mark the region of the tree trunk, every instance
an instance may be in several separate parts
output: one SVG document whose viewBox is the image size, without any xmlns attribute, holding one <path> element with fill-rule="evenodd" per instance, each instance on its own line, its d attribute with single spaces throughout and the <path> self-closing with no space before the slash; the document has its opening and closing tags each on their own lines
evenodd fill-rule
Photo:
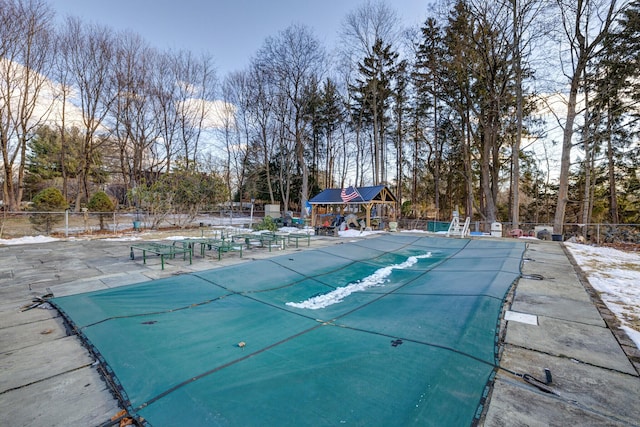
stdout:
<svg viewBox="0 0 640 427">
<path fill-rule="evenodd" d="M 511 221 L 513 230 L 519 228 L 519 211 L 520 189 L 519 185 L 520 181 L 520 172 L 519 159 L 521 144 L 523 125 L 523 105 L 522 74 L 522 59 L 520 55 L 520 39 L 518 23 L 518 12 L 517 1 L 513 0 L 513 33 L 514 39 L 513 43 L 514 47 L 515 90 L 516 90 L 516 134 L 512 149 L 511 164 L 512 162 L 511 193 L 512 197 L 511 202 Z"/>
<path fill-rule="evenodd" d="M 613 152 L 611 126 L 611 113 L 609 108 L 608 113 L 609 117 L 607 121 L 607 147 L 608 169 L 608 173 L 610 197 L 610 222 L 614 224 L 619 224 L 619 218 L 616 186 L 615 179 L 615 162 Z"/>
<path fill-rule="evenodd" d="M 572 56 L 573 74 L 570 78 L 570 86 L 566 120 L 564 128 L 558 194 L 553 228 L 554 234 L 562 234 L 567 204 L 573 130 L 576 113 L 577 96 L 581 77 L 589 61 L 594 59 L 598 52 L 597 48 L 609 34 L 609 30 L 616 17 L 616 0 L 608 2 L 597 3 L 589 0 L 579 0 L 575 2 L 569 2 L 565 4 L 558 2 L 565 30 L 567 34 Z M 599 23 L 600 27 L 596 30 L 587 26 L 591 23 Z M 568 21 L 571 16 L 574 22 Z M 586 41 L 589 36 L 591 41 Z"/>
<path fill-rule="evenodd" d="M 489 128 L 490 127 L 487 123 L 487 128 L 485 131 L 484 140 L 482 144 L 481 175 L 481 183 L 483 198 L 485 202 L 484 210 L 486 219 L 486 221 L 490 224 L 496 221 L 496 209 L 495 200 L 493 195 L 491 166 L 493 137 L 492 132 Z"/>
<path fill-rule="evenodd" d="M 577 95 L 579 84 L 579 73 L 576 73 L 572 79 L 571 84 L 567 109 L 567 114 L 565 126 L 563 132 L 563 139 L 558 193 L 558 197 L 554 220 L 553 230 L 554 234 L 562 234 L 565 217 L 566 208 L 568 201 L 568 193 L 570 165 L 572 144 L 573 128 L 575 120 L 576 112 Z"/>
<path fill-rule="evenodd" d="M 472 139 L 471 125 L 469 115 L 469 108 L 467 108 L 465 114 L 465 121 L 466 133 L 463 144 L 464 167 L 466 190 L 465 216 L 472 217 L 473 213 L 473 203 L 474 199 L 473 194 L 473 172 L 471 160 L 471 137 Z"/>
<path fill-rule="evenodd" d="M 585 83 L 585 112 L 584 110 L 585 124 L 582 135 L 585 154 L 584 163 L 584 172 L 585 176 L 583 197 L 582 216 L 581 222 L 583 223 L 582 229 L 583 235 L 586 234 L 586 224 L 588 224 L 592 205 L 592 201 L 591 197 L 592 191 L 592 173 L 593 175 L 592 158 L 593 155 L 592 150 L 594 145 L 591 141 L 590 133 L 589 96 L 588 84 Z M 586 71 L 584 77 L 586 83 Z"/>
</svg>

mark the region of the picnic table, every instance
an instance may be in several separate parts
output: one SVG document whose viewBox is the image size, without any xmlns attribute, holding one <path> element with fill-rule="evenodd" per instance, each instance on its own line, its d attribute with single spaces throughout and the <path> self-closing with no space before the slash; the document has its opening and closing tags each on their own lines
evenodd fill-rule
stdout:
<svg viewBox="0 0 640 427">
<path fill-rule="evenodd" d="M 222 252 L 230 252 L 235 251 L 240 252 L 240 257 L 242 257 L 242 246 L 235 245 L 232 240 L 228 240 L 216 238 L 192 238 L 190 239 L 176 240 L 173 244 L 180 245 L 186 248 L 187 247 L 191 248 L 193 252 L 195 245 L 200 245 L 199 252 L 202 257 L 205 257 L 206 250 L 215 250 L 220 261 Z"/>
<path fill-rule="evenodd" d="M 262 233 L 260 236 L 263 246 L 266 244 L 270 252 L 271 252 L 273 244 L 283 250 L 286 248 L 286 238 L 287 234 L 279 233 Z"/>
<path fill-rule="evenodd" d="M 310 234 L 304 233 L 291 233 L 287 235 L 288 242 L 290 245 L 292 240 L 295 240 L 295 247 L 298 248 L 299 246 L 299 240 L 302 239 L 306 239 L 307 241 L 307 246 L 310 246 Z"/>
<path fill-rule="evenodd" d="M 215 250 L 219 261 L 221 258 L 221 254 L 225 252 L 231 252 L 236 251 L 240 253 L 240 258 L 242 258 L 242 245 L 237 245 L 231 240 L 214 240 L 200 244 L 206 246 L 207 249 L 211 250 Z"/>
<path fill-rule="evenodd" d="M 251 249 L 253 241 L 257 244 L 262 245 L 262 241 L 259 234 L 249 233 L 245 233 L 241 234 L 237 234 L 232 236 L 232 242 L 242 242 L 246 245 L 246 249 Z"/>
<path fill-rule="evenodd" d="M 216 241 L 219 239 L 211 238 L 185 238 L 187 239 L 174 240 L 173 245 L 177 246 L 181 246 L 184 248 L 190 248 L 194 254 L 197 253 L 195 249 L 196 245 L 200 244 L 200 249 L 199 253 L 203 258 L 205 254 L 205 248 L 206 248 L 205 244 L 210 241 Z"/>
<path fill-rule="evenodd" d="M 142 243 L 137 243 L 130 246 L 130 259 L 134 261 L 135 257 L 134 250 L 138 250 L 142 251 L 143 260 L 143 264 L 146 264 L 147 253 L 149 253 L 160 256 L 162 270 L 164 270 L 165 261 L 165 257 L 172 259 L 178 254 L 183 254 L 183 260 L 186 260 L 187 253 L 189 256 L 189 261 L 192 265 L 192 248 L 183 246 L 182 247 L 171 244 L 168 244 L 156 242 L 146 242 Z"/>
<path fill-rule="evenodd" d="M 269 233 L 249 233 L 234 235 L 232 238 L 233 241 L 244 241 L 248 250 L 252 247 L 252 242 L 254 242 L 261 247 L 268 247 L 270 253 L 274 244 L 284 250 L 286 246 L 286 238 L 287 234 L 284 234 L 268 232 Z"/>
</svg>

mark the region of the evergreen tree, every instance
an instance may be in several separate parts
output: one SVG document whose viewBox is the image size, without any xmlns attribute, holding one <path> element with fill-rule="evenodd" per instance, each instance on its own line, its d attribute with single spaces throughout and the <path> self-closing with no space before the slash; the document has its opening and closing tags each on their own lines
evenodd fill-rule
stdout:
<svg viewBox="0 0 640 427">
<path fill-rule="evenodd" d="M 441 71 L 442 89 L 444 96 L 444 101 L 450 105 L 453 114 L 449 121 L 455 124 L 449 128 L 456 134 L 451 141 L 452 156 L 458 160 L 457 164 L 452 165 L 463 180 L 464 191 L 453 191 L 454 178 L 450 176 L 448 186 L 451 190 L 451 194 L 453 206 L 462 205 L 466 216 L 473 216 L 474 200 L 474 173 L 472 165 L 472 134 L 474 103 L 472 88 L 475 81 L 473 75 L 473 68 L 478 59 L 478 52 L 471 44 L 473 32 L 473 18 L 465 1 L 457 1 L 449 15 L 448 21 L 444 31 L 443 67 Z"/>
<path fill-rule="evenodd" d="M 640 63 L 640 1 L 632 1 L 625 10 L 619 22 L 619 29 L 608 36 L 604 43 L 606 53 L 596 72 L 592 72 L 592 82 L 594 93 L 590 123 L 593 123 L 594 144 L 602 145 L 602 151 L 606 152 L 608 185 L 607 198 L 609 202 L 608 211 L 608 220 L 613 223 L 628 222 L 629 218 L 638 215 L 621 214 L 618 198 L 620 194 L 627 200 L 625 188 L 631 188 L 620 183 L 637 180 L 635 166 L 638 160 L 639 153 L 637 145 L 632 143 L 638 138 L 636 127 L 632 125 L 639 117 L 635 105 L 640 99 L 639 67 Z"/>
<path fill-rule="evenodd" d="M 422 175 L 428 170 L 433 189 L 433 200 L 436 217 L 440 216 L 441 164 L 442 166 L 445 139 L 440 136 L 440 122 L 442 103 L 438 100 L 444 98 L 441 77 L 444 66 L 442 63 L 444 46 L 441 31 L 435 19 L 429 17 L 421 29 L 422 39 L 416 50 L 415 68 L 412 77 L 415 88 L 415 98 L 414 107 L 411 112 L 411 138 L 413 142 L 412 150 L 413 154 L 411 175 L 412 179 L 410 193 L 413 206 L 417 206 L 419 201 L 419 183 L 422 179 Z M 427 203 L 426 197 L 420 202 Z"/>
<path fill-rule="evenodd" d="M 100 226 L 100 231 L 104 230 L 104 219 L 108 212 L 113 212 L 115 207 L 113 202 L 106 193 L 102 191 L 98 191 L 91 197 L 87 205 L 87 207 L 90 211 L 97 212 L 99 216 Z"/>
<path fill-rule="evenodd" d="M 391 44 L 384 44 L 383 39 L 377 38 L 373 46 L 371 55 L 367 56 L 358 66 L 360 77 L 356 80 L 357 84 L 351 88 L 355 94 L 355 110 L 359 111 L 365 125 L 370 127 L 373 140 L 372 145 L 372 153 L 373 183 L 376 185 L 387 180 L 387 174 L 385 166 L 386 160 L 386 134 L 389 118 L 387 114 L 391 97 L 393 93 L 391 85 L 395 74 L 396 61 L 398 57 L 398 53 L 391 50 Z"/>
<path fill-rule="evenodd" d="M 395 147 L 396 179 L 395 192 L 398 203 L 395 209 L 397 213 L 401 213 L 401 205 L 404 193 L 403 191 L 405 171 L 405 150 L 406 136 L 408 124 L 408 117 L 410 109 L 409 104 L 409 83 L 408 62 L 402 59 L 397 65 L 394 71 L 395 77 L 395 83 L 393 93 L 393 103 L 394 133 L 393 141 Z"/>
<path fill-rule="evenodd" d="M 33 199 L 32 209 L 34 212 L 29 218 L 34 227 L 38 231 L 44 231 L 47 235 L 51 233 L 54 224 L 62 220 L 65 216 L 59 212 L 67 209 L 68 205 L 62 194 L 57 188 L 49 187 L 39 192 Z"/>
<path fill-rule="evenodd" d="M 63 196 L 67 199 L 74 199 L 76 194 L 64 194 L 64 189 L 70 186 L 67 181 L 74 181 L 77 177 L 79 169 L 81 148 L 83 140 L 78 128 L 72 128 L 64 133 L 64 145 L 61 134 L 47 126 L 43 126 L 38 129 L 34 138 L 30 140 L 28 147 L 27 166 L 25 181 L 27 192 L 34 194 L 44 188 L 55 185 L 60 185 L 63 189 Z M 108 173 L 104 168 L 102 160 L 105 153 L 96 151 L 93 158 L 95 162 L 92 166 L 90 176 L 94 178 L 95 182 L 106 182 L 108 178 Z"/>
</svg>

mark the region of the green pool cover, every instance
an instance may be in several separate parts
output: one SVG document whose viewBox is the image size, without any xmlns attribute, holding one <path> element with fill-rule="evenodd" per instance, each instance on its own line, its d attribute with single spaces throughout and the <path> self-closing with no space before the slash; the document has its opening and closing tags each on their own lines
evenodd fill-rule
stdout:
<svg viewBox="0 0 640 427">
<path fill-rule="evenodd" d="M 507 292 L 518 277 L 525 245 L 519 241 L 450 239 L 401 234 L 384 234 L 379 237 L 313 250 L 291 252 L 272 258 L 106 290 L 52 299 L 58 309 L 98 357 L 129 413 L 150 426 L 251 426 L 350 425 L 367 426 L 459 426 L 476 424 L 497 364 L 496 346 L 501 309 Z"/>
</svg>

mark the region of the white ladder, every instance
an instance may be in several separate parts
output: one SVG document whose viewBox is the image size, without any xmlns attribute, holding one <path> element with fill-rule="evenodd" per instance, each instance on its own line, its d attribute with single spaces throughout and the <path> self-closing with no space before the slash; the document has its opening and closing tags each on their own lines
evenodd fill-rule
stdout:
<svg viewBox="0 0 640 427">
<path fill-rule="evenodd" d="M 448 230 L 446 236 L 448 237 L 452 236 L 456 236 L 465 237 L 469 235 L 470 217 L 466 217 L 464 224 L 461 228 L 459 218 L 456 214 L 451 222 Z"/>
</svg>

